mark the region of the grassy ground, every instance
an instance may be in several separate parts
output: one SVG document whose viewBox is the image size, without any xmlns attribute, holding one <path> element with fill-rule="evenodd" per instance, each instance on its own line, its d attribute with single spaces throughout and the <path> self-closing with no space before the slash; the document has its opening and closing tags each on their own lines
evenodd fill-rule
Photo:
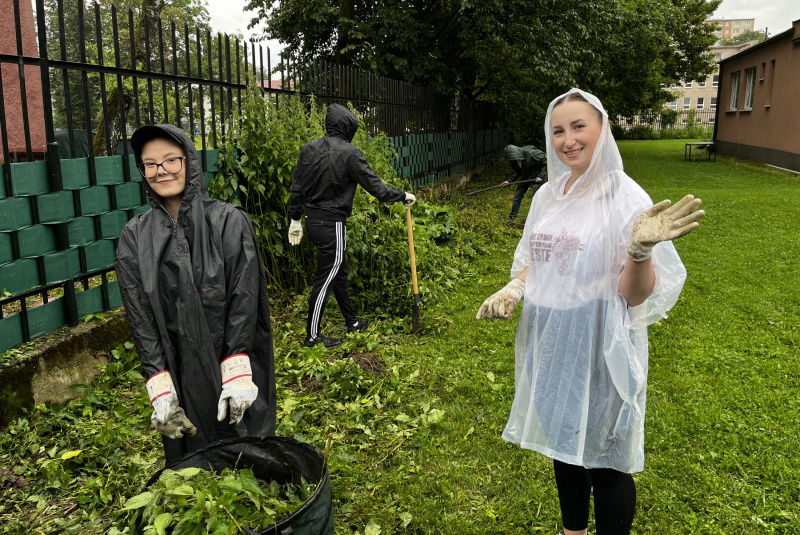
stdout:
<svg viewBox="0 0 800 535">
<path fill-rule="evenodd" d="M 637 476 L 638 505 L 634 534 L 800 534 L 800 455 L 798 451 L 800 304 L 793 253 L 800 224 L 795 198 L 800 180 L 793 175 L 722 157 L 715 162 L 683 160 L 683 141 L 621 142 L 627 172 L 657 201 L 692 193 L 702 198 L 707 215 L 696 232 L 675 243 L 689 273 L 682 296 L 669 318 L 650 328 L 650 369 L 646 431 L 646 468 Z M 407 335 L 407 319 L 372 318 L 369 332 L 351 337 L 339 351 L 301 349 L 304 315 L 302 299 L 282 310 L 276 328 L 276 364 L 279 369 L 279 434 L 294 436 L 322 448 L 331 439 L 330 460 L 338 534 L 552 534 L 560 530 L 560 516 L 550 460 L 500 439 L 513 398 L 513 344 L 516 321 L 476 321 L 473 316 L 483 299 L 507 283 L 510 264 L 522 227 L 505 225 L 514 190 L 498 189 L 466 199 L 462 192 L 449 193 L 445 201 L 459 208 L 461 222 L 482 251 L 441 305 L 423 309 L 423 334 Z M 10 427 L 0 441 L 0 524 L 10 533 L 123 533 L 119 508 L 160 465 L 158 440 L 146 429 L 146 403 L 135 372 L 120 367 L 120 383 L 91 388 L 86 399 L 59 411 L 42 409 Z M 465 187 L 465 192 L 498 183 L 509 173 L 501 164 Z"/>
</svg>

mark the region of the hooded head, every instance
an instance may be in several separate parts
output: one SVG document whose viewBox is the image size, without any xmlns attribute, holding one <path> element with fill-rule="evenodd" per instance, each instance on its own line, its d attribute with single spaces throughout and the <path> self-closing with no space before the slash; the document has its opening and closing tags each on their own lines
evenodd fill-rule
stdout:
<svg viewBox="0 0 800 535">
<path fill-rule="evenodd" d="M 137 168 L 143 169 L 143 162 L 162 165 L 156 168 L 156 176 L 143 179 L 152 204 L 163 205 L 165 198 L 171 198 L 178 195 L 183 199 L 193 196 L 198 192 L 205 192 L 201 165 L 193 143 L 183 130 L 174 125 L 149 125 L 138 128 L 131 137 L 131 143 Z M 180 171 L 169 173 L 170 169 L 164 166 L 165 160 L 171 160 L 174 169 L 178 169 L 176 159 L 180 160 Z M 183 181 L 182 188 L 178 188 L 179 181 Z"/>
<path fill-rule="evenodd" d="M 577 170 L 583 170 L 567 194 L 582 191 L 590 187 L 600 179 L 608 176 L 614 171 L 623 171 L 622 159 L 610 129 L 608 116 L 598 98 L 579 89 L 574 88 L 550 102 L 545 122 L 546 147 L 548 166 L 548 179 L 549 187 L 556 188 L 560 178 Z M 579 135 L 578 141 L 564 143 L 562 129 L 570 128 L 571 125 L 553 125 L 553 110 L 568 103 L 585 104 L 586 112 L 578 118 L 593 123 L 590 127 L 597 128 L 596 135 L 592 135 L 591 143 Z M 584 167 L 583 162 L 578 162 L 585 156 L 589 163 Z M 562 195 L 557 191 L 557 195 Z"/>
<path fill-rule="evenodd" d="M 504 147 L 504 158 L 509 161 L 520 160 L 524 160 L 524 154 L 522 148 L 514 145 L 509 144 Z"/>
<path fill-rule="evenodd" d="M 359 122 L 356 116 L 346 108 L 338 104 L 332 104 L 327 108 L 326 119 L 326 136 L 339 138 L 351 143 L 359 127 Z"/>
</svg>

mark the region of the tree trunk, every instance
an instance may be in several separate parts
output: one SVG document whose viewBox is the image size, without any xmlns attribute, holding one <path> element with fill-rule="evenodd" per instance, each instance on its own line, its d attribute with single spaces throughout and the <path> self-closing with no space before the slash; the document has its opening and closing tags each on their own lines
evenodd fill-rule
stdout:
<svg viewBox="0 0 800 535">
<path fill-rule="evenodd" d="M 341 22 L 338 28 L 339 37 L 337 43 L 336 56 L 338 65 L 342 65 L 346 64 L 346 55 L 341 51 L 351 44 L 349 37 L 350 23 L 348 23 L 348 27 L 343 28 Z M 339 0 L 340 14 L 340 22 L 342 18 L 352 21 L 354 18 L 354 0 Z"/>
<path fill-rule="evenodd" d="M 135 68 L 138 63 L 146 61 L 145 19 L 149 29 L 149 35 L 152 43 L 158 34 L 158 23 L 161 12 L 165 4 L 165 0 L 142 0 L 142 10 L 140 18 L 137 22 L 134 41 L 135 57 L 134 61 L 126 64 L 125 69 Z M 123 118 L 127 116 L 133 101 L 132 97 L 128 94 L 124 87 L 116 87 L 107 94 L 106 101 L 109 118 L 108 132 L 110 143 L 110 151 L 107 155 L 114 155 L 125 128 L 125 122 Z M 98 123 L 98 128 L 93 143 L 93 154 L 98 155 L 105 154 L 106 148 L 105 138 L 106 128 L 104 117 L 101 117 Z M 120 102 L 119 91 L 122 91 L 123 112 L 121 117 L 119 108 Z"/>
</svg>

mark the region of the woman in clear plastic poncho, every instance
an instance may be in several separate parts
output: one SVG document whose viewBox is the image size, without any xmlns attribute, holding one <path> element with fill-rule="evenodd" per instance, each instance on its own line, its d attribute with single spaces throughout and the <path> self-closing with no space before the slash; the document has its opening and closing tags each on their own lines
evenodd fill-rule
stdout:
<svg viewBox="0 0 800 535">
<path fill-rule="evenodd" d="M 654 205 L 644 190 L 623 172 L 622 161 L 609 127 L 608 116 L 597 98 L 575 88 L 551 102 L 545 123 L 549 180 L 534 197 L 511 270 L 512 282 L 482 303 L 477 318 L 510 318 L 517 303 L 525 297 L 516 337 L 515 396 L 503 439 L 553 458 L 565 534 L 585 534 L 588 526 L 590 495 L 594 489 L 596 534 L 629 534 L 634 512 L 636 491 L 631 474 L 644 469 L 643 437 L 648 359 L 647 325 L 665 317 L 680 295 L 686 272 L 671 241 L 695 229 L 704 212 L 698 209 L 701 201 L 689 195 L 671 207 L 668 200 Z"/>
</svg>

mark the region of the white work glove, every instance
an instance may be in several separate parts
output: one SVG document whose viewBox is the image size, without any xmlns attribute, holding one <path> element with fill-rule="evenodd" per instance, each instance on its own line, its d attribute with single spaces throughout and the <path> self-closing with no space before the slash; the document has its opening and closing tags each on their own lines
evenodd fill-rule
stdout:
<svg viewBox="0 0 800 535">
<path fill-rule="evenodd" d="M 288 237 L 289 241 L 291 245 L 295 246 L 299 244 L 303 236 L 303 232 L 301 222 L 300 220 L 292 220 L 289 228 Z"/>
<path fill-rule="evenodd" d="M 673 240 L 683 236 L 696 229 L 699 225 L 698 220 L 706 214 L 703 210 L 698 210 L 701 203 L 701 199 L 696 199 L 691 195 L 687 195 L 670 208 L 671 200 L 665 200 L 644 211 L 638 216 L 633 225 L 629 243 L 627 247 L 628 253 L 632 260 L 636 262 L 642 262 L 651 256 L 653 247 L 659 242 Z"/>
<path fill-rule="evenodd" d="M 179 438 L 184 435 L 193 436 L 196 432 L 196 428 L 186 416 L 184 411 L 179 405 L 173 382 L 169 371 L 166 370 L 153 375 L 146 383 L 146 388 L 154 410 L 151 416 L 152 425 L 163 434 L 169 438 Z"/>
<path fill-rule="evenodd" d="M 504 187 L 506 186 L 510 184 L 511 183 L 507 180 L 503 182 L 499 185 Z"/>
<path fill-rule="evenodd" d="M 513 311 L 515 307 L 523 297 L 525 288 L 525 281 L 516 277 L 502 289 L 485 300 L 481 306 L 475 318 L 480 319 L 484 317 L 491 318 L 509 319 L 513 316 Z"/>
<path fill-rule="evenodd" d="M 238 354 L 229 357 L 221 362 L 220 367 L 222 378 L 222 390 L 218 404 L 218 421 L 223 421 L 228 410 L 230 407 L 230 424 L 238 424 L 242 419 L 245 411 L 250 407 L 257 397 L 258 393 L 258 388 L 252 380 L 252 372 L 248 355 Z"/>
<path fill-rule="evenodd" d="M 403 202 L 404 202 L 404 207 L 409 208 L 415 203 L 416 199 L 415 195 L 407 192 L 405 194 L 406 196 Z"/>
</svg>

